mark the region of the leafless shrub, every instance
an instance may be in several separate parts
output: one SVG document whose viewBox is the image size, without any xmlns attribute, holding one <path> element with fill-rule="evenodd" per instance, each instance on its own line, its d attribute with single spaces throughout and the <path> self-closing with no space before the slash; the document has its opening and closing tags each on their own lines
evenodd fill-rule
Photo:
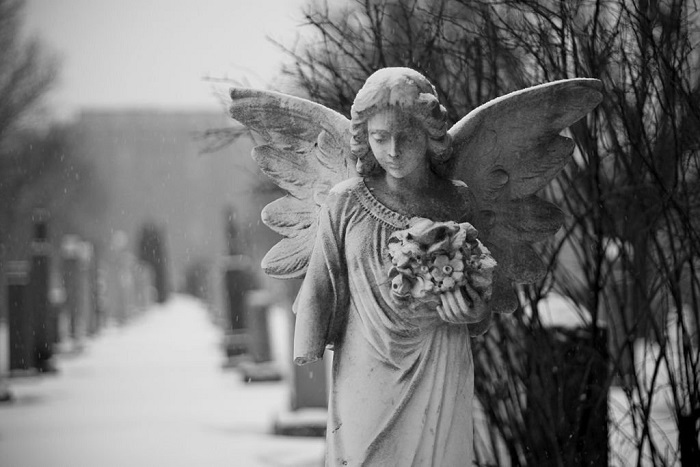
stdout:
<svg viewBox="0 0 700 467">
<path fill-rule="evenodd" d="M 700 355 L 698 348 L 700 297 L 700 169 L 700 64 L 698 4 L 691 0 L 581 0 L 576 2 L 521 0 L 446 0 L 435 2 L 412 0 L 364 1 L 337 8 L 317 4 L 305 10 L 311 36 L 289 50 L 296 64 L 285 71 L 298 83 L 297 92 L 348 115 L 354 95 L 369 74 L 384 66 L 409 66 L 425 74 L 436 86 L 453 122 L 488 99 L 531 84 L 571 77 L 594 77 L 602 80 L 607 94 L 603 104 L 589 117 L 569 129 L 577 145 L 574 161 L 546 191 L 568 214 L 566 225 L 555 240 L 540 247 L 551 268 L 545 282 L 521 288 L 523 309 L 499 321 L 484 339 L 475 343 L 477 393 L 488 422 L 476 443 L 479 465 L 655 465 L 692 464 L 700 454 Z M 560 294 L 583 319 L 577 329 L 552 328 L 542 314 L 550 292 Z M 601 429 L 612 444 L 609 455 L 599 442 Z"/>
</svg>

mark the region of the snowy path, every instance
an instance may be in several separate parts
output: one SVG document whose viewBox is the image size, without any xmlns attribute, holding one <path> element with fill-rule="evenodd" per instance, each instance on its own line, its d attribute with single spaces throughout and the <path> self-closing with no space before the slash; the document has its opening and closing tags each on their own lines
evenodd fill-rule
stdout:
<svg viewBox="0 0 700 467">
<path fill-rule="evenodd" d="M 194 300 L 179 296 L 164 306 L 155 308 L 123 328 L 107 330 L 88 344 L 82 355 L 58 357 L 58 375 L 39 378 L 15 378 L 10 381 L 15 403 L 0 405 L 0 466 L 7 467 L 63 466 L 69 467 L 118 466 L 322 466 L 323 440 L 316 439 L 275 437 L 269 434 L 275 415 L 287 408 L 289 392 L 285 383 L 244 384 L 236 372 L 221 370 L 222 353 L 219 347 L 220 333 L 207 317 L 207 312 Z"/>
</svg>

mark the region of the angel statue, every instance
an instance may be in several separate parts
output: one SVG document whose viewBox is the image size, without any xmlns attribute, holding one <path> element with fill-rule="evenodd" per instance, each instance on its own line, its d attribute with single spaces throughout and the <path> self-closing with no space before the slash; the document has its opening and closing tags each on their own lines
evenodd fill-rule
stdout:
<svg viewBox="0 0 700 467">
<path fill-rule="evenodd" d="M 265 255 L 262 266 L 266 273 L 279 278 L 305 278 L 293 306 L 296 316 L 293 357 L 298 365 L 320 359 L 329 345 L 334 351 L 327 431 L 326 465 L 471 466 L 473 454 L 473 364 L 470 339 L 486 331 L 494 313 L 509 313 L 519 305 L 512 284 L 532 282 L 542 277 L 546 269 L 531 245 L 554 234 L 562 224 L 562 212 L 536 195 L 569 161 L 574 143 L 559 133 L 591 111 L 602 99 L 600 82 L 592 79 L 576 79 L 553 82 L 512 93 L 479 106 L 448 130 L 447 116 L 433 85 L 422 74 L 407 68 L 384 68 L 371 75 L 357 95 L 349 119 L 321 105 L 285 94 L 247 89 L 232 89 L 231 116 L 261 136 L 266 143 L 255 148 L 252 155 L 264 173 L 289 194 L 264 207 L 261 219 L 284 238 Z"/>
</svg>

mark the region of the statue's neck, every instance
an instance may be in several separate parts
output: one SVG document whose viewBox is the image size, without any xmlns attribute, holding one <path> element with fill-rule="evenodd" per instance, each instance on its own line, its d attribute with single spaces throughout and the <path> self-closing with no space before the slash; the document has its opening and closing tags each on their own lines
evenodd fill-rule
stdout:
<svg viewBox="0 0 700 467">
<path fill-rule="evenodd" d="M 383 183 L 387 190 L 395 193 L 409 195 L 413 193 L 419 195 L 432 188 L 434 188 L 436 183 L 439 183 L 438 177 L 430 168 L 426 163 L 426 166 L 407 175 L 401 178 L 395 178 L 386 171 L 383 175 Z"/>
<path fill-rule="evenodd" d="M 454 201 L 453 193 L 448 192 L 452 186 L 451 182 L 441 178 L 428 169 L 430 176 L 394 178 L 385 173 L 380 176 L 365 179 L 366 184 L 375 197 L 385 206 L 394 211 L 411 217 L 416 216 L 440 219 L 450 219 L 454 217 L 451 213 L 443 212 L 451 204 L 446 199 Z"/>
</svg>

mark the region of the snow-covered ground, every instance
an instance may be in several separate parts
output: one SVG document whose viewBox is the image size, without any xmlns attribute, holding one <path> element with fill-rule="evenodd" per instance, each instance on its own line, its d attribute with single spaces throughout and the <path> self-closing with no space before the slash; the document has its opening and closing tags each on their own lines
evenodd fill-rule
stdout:
<svg viewBox="0 0 700 467">
<path fill-rule="evenodd" d="M 637 466 L 639 453 L 634 441 L 640 439 L 642 426 L 636 427 L 631 415 L 630 401 L 621 388 L 611 387 L 608 399 L 609 429 L 609 462 L 611 466 L 618 467 Z M 680 463 L 678 448 L 678 432 L 673 412 L 668 372 L 664 366 L 656 377 L 654 385 L 656 389 L 650 414 L 650 433 L 659 457 L 663 458 L 667 465 L 675 465 Z M 555 293 L 550 293 L 539 305 L 540 319 L 545 326 L 573 328 L 587 325 L 591 320 L 588 311 L 575 305 L 571 300 Z M 635 355 L 638 359 L 635 366 L 639 380 L 649 385 L 651 376 L 654 372 L 659 350 L 658 345 L 640 340 L 635 343 Z M 476 411 L 476 429 L 486 433 L 484 426 L 486 420 L 483 411 L 477 404 Z M 653 465 L 648 442 L 642 451 L 642 466 Z M 676 323 L 669 322 L 669 336 L 674 336 L 673 330 Z M 525 307 L 525 313 L 531 313 L 530 307 Z"/>
<path fill-rule="evenodd" d="M 178 296 L 163 306 L 156 306 L 123 328 L 109 328 L 87 344 L 84 351 L 75 355 L 58 355 L 59 374 L 52 376 L 12 378 L 9 383 L 16 401 L 0 405 L 0 466 L 6 467 L 181 466 L 319 466 L 323 464 L 323 439 L 281 437 L 270 434 L 275 419 L 285 414 L 289 407 L 289 389 L 286 382 L 244 384 L 236 371 L 222 369 L 221 331 L 210 321 L 207 310 L 198 302 L 185 296 Z M 612 389 L 609 401 L 609 412 L 611 417 L 610 458 L 612 466 L 636 465 L 637 453 L 627 438 L 632 429 L 625 396 L 619 389 Z M 677 436 L 675 424 L 663 397 L 658 397 L 651 415 L 655 422 L 653 435 L 662 449 L 675 450 Z M 283 351 L 289 344 L 281 313 L 271 315 L 275 359 L 289 361 L 289 356 Z"/>
<path fill-rule="evenodd" d="M 610 465 L 617 467 L 636 466 L 638 460 L 639 452 L 633 441 L 640 439 L 641 427 L 635 427 L 630 414 L 628 399 L 620 388 L 612 388 L 608 399 L 610 422 L 610 437 L 609 441 L 610 455 Z M 678 434 L 674 416 L 670 410 L 667 400 L 659 398 L 657 403 L 652 404 L 652 409 L 650 415 L 650 435 L 658 452 L 658 456 L 666 461 L 666 465 L 680 465 L 678 447 Z M 648 441 L 642 451 L 642 466 L 654 465 L 652 461 Z"/>
<path fill-rule="evenodd" d="M 15 467 L 56 466 L 76 467 L 111 466 L 322 466 L 324 444 L 322 439 L 281 437 L 270 434 L 275 417 L 289 409 L 289 391 L 286 382 L 245 384 L 237 372 L 222 369 L 221 333 L 210 321 L 206 310 L 195 300 L 182 296 L 177 296 L 163 306 L 155 307 L 125 327 L 107 329 L 86 345 L 84 352 L 74 355 L 58 355 L 58 375 L 10 379 L 10 386 L 15 399 L 13 403 L 0 405 L 0 466 Z"/>
</svg>

